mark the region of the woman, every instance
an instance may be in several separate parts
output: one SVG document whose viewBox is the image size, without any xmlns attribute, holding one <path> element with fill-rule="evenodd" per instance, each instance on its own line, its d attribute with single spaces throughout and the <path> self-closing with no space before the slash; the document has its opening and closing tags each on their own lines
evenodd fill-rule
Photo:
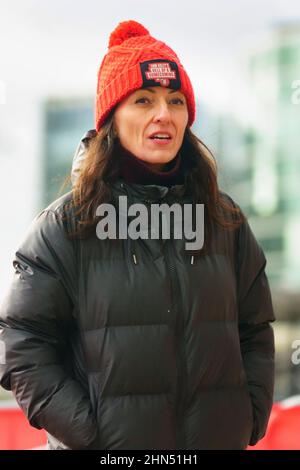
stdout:
<svg viewBox="0 0 300 470">
<path fill-rule="evenodd" d="M 88 133 L 79 146 L 73 169 L 73 190 L 53 203 L 36 217 L 14 259 L 15 277 L 1 310 L 1 385 L 12 392 L 33 426 L 47 430 L 50 449 L 245 449 L 248 444 L 254 445 L 265 433 L 272 404 L 274 372 L 273 310 L 268 282 L 265 273 L 265 257 L 240 209 L 229 196 L 218 190 L 215 164 L 208 150 L 190 130 L 195 117 L 195 102 L 191 83 L 176 54 L 164 43 L 153 38 L 142 25 L 133 20 L 119 24 L 110 37 L 109 49 L 99 69 L 96 105 L 96 129 Z M 205 205 L 205 244 L 199 249 L 186 249 L 185 238 L 97 237 L 98 207 L 109 202 L 115 209 L 120 196 L 125 196 L 131 205 L 138 203 L 150 210 L 156 203 Z M 125 214 L 119 211 L 119 223 Z"/>
</svg>

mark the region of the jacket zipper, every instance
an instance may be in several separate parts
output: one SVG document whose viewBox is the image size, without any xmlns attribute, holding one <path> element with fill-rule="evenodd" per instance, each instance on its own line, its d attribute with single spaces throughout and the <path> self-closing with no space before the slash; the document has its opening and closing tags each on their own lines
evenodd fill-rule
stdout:
<svg viewBox="0 0 300 470">
<path fill-rule="evenodd" d="M 180 292 L 180 286 L 177 279 L 176 270 L 173 260 L 173 254 L 171 249 L 171 245 L 166 239 L 164 253 L 167 272 L 169 278 L 171 299 L 171 306 L 175 315 L 176 322 L 175 325 L 175 332 L 177 340 L 177 346 L 178 350 L 177 355 L 178 379 L 176 400 L 175 404 L 176 414 L 176 449 L 185 449 L 185 442 L 183 430 L 183 420 L 184 398 L 184 370 L 183 363 L 184 363 L 181 350 L 182 348 L 182 339 L 181 335 L 183 324 L 182 312 L 180 312 L 179 296 L 175 294 Z"/>
</svg>

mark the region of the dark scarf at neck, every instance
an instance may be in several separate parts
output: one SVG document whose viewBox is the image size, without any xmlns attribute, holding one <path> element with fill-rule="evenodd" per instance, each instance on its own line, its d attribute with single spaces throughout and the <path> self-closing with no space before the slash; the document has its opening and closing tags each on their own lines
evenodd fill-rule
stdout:
<svg viewBox="0 0 300 470">
<path fill-rule="evenodd" d="M 170 186 L 184 183 L 184 163 L 180 151 L 173 160 L 167 163 L 163 171 L 159 171 L 146 162 L 138 158 L 132 153 L 119 144 L 118 152 L 118 156 L 120 159 L 120 173 L 122 178 L 128 183 L 133 183 L 146 185 L 149 184 L 153 184 L 165 186 Z"/>
</svg>

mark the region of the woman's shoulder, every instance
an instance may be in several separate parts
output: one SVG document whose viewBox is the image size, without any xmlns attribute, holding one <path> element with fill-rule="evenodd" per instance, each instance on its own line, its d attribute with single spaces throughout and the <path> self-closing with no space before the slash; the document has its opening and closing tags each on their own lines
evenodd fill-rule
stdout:
<svg viewBox="0 0 300 470">
<path fill-rule="evenodd" d="M 15 253 L 15 263 L 20 264 L 21 262 L 25 266 L 29 266 L 32 272 L 41 275 L 44 273 L 54 276 L 58 276 L 62 281 L 70 292 L 74 295 L 74 290 L 76 271 L 76 256 L 75 245 L 73 241 L 68 238 L 66 231 L 66 224 L 62 216 L 65 212 L 65 208 L 72 199 L 72 195 L 67 193 L 54 201 L 36 215 L 31 222 L 21 240 Z"/>
<path fill-rule="evenodd" d="M 231 195 L 224 191 L 219 190 L 218 209 L 219 212 L 224 221 L 230 226 L 235 229 L 239 229 L 247 223 L 247 216 L 242 208 L 238 202 Z"/>
<path fill-rule="evenodd" d="M 240 206 L 234 198 L 226 192 L 220 190 L 219 192 L 219 196 L 222 202 L 224 202 L 231 206 L 231 208 L 242 210 Z"/>
<path fill-rule="evenodd" d="M 72 191 L 66 193 L 50 203 L 50 204 L 36 214 L 29 225 L 24 236 L 20 248 L 36 250 L 42 249 L 45 245 L 50 246 L 52 245 L 60 249 L 69 244 L 67 235 L 71 231 L 74 224 L 74 218 L 72 204 Z"/>
<path fill-rule="evenodd" d="M 73 193 L 72 190 L 71 190 L 50 203 L 49 205 L 44 208 L 41 212 L 48 211 L 50 211 L 55 213 L 59 215 L 63 215 L 70 212 L 72 208 L 73 197 Z"/>
<path fill-rule="evenodd" d="M 263 264 L 266 262 L 265 258 L 264 251 L 259 241 L 256 236 L 248 217 L 245 213 L 241 207 L 232 196 L 225 192 L 222 192 L 222 199 L 237 213 L 233 213 L 233 220 L 237 220 L 237 218 L 240 218 L 240 223 L 237 225 L 236 236 L 237 247 L 240 254 L 246 256 L 247 259 L 252 259 L 258 260 Z"/>
<path fill-rule="evenodd" d="M 42 217 L 54 220 L 59 225 L 64 228 L 65 231 L 69 233 L 71 231 L 75 229 L 76 221 L 75 210 L 75 206 L 73 202 L 73 194 L 72 190 L 71 190 L 53 201 L 38 214 L 37 217 Z"/>
</svg>

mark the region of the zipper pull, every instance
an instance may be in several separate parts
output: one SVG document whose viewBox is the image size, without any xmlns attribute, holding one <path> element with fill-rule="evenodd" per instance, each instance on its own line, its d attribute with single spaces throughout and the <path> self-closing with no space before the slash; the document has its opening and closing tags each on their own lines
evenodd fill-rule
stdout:
<svg viewBox="0 0 300 470">
<path fill-rule="evenodd" d="M 134 264 L 138 265 L 136 264 L 138 264 L 137 259 L 135 254 L 134 252 L 132 256 L 133 258 Z"/>
</svg>

